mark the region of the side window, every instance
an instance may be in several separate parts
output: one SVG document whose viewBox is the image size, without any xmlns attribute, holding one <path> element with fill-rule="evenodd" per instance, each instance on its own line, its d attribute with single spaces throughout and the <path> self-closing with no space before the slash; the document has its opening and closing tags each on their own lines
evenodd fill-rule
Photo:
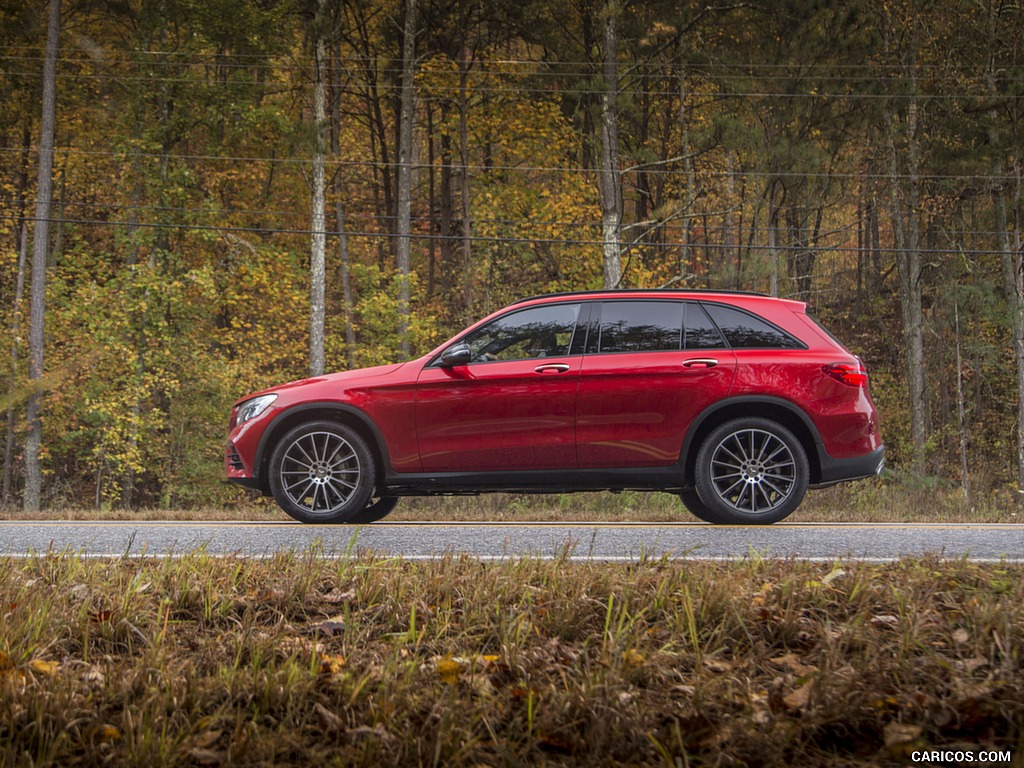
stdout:
<svg viewBox="0 0 1024 768">
<path fill-rule="evenodd" d="M 683 306 L 682 302 L 664 301 L 612 301 L 603 303 L 601 311 L 599 349 L 600 353 L 676 350 L 680 349 L 682 332 Z"/>
<path fill-rule="evenodd" d="M 541 306 L 507 314 L 476 330 L 463 340 L 472 350 L 473 362 L 502 361 L 569 355 L 581 304 Z"/>
<path fill-rule="evenodd" d="M 801 349 L 805 346 L 791 336 L 775 326 L 762 319 L 743 311 L 717 304 L 707 303 L 704 307 L 733 348 Z"/>
<path fill-rule="evenodd" d="M 699 303 L 687 302 L 684 326 L 684 343 L 683 348 L 688 350 L 707 349 L 720 349 L 728 347 L 720 332 Z"/>
</svg>

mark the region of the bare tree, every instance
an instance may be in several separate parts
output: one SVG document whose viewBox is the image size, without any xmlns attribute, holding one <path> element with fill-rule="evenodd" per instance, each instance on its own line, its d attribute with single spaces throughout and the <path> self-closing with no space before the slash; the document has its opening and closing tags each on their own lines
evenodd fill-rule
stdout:
<svg viewBox="0 0 1024 768">
<path fill-rule="evenodd" d="M 10 355 L 11 365 L 10 391 L 14 391 L 19 365 L 19 353 L 21 330 L 21 304 L 23 299 L 27 257 L 27 246 L 28 242 L 27 223 L 23 221 L 21 227 L 18 266 L 14 302 L 15 306 Z M 10 500 L 13 470 L 13 453 L 15 441 L 15 406 L 12 402 L 8 409 L 3 475 L 2 502 L 5 506 Z"/>
<path fill-rule="evenodd" d="M 325 316 L 325 263 L 326 241 L 325 204 L 325 164 L 327 119 L 326 104 L 325 74 L 328 64 L 326 48 L 326 0 L 318 0 L 317 13 L 314 22 L 314 61 L 313 106 L 315 126 L 315 145 L 313 158 L 311 183 L 312 191 L 310 286 L 310 376 L 318 376 L 323 374 L 325 367 L 324 336 Z"/>
<path fill-rule="evenodd" d="M 400 352 L 406 360 L 410 354 L 409 327 L 410 301 L 411 200 L 414 98 L 415 55 L 415 43 L 417 24 L 417 13 L 416 0 L 406 0 L 403 34 L 401 91 L 399 125 L 399 148 L 397 190 L 398 197 L 396 259 L 399 275 L 398 307 L 400 328 Z"/>
<path fill-rule="evenodd" d="M 618 111 L 617 102 L 619 87 L 617 68 L 618 44 L 618 18 L 620 11 L 618 0 L 606 0 L 604 9 L 603 88 L 601 96 L 601 123 L 600 188 L 601 196 L 604 286 L 610 289 L 619 288 L 622 281 L 621 254 L 621 236 L 623 203 L 618 153 Z"/>
<path fill-rule="evenodd" d="M 56 67 L 58 54 L 61 17 L 61 0 L 50 0 L 46 51 L 44 61 L 37 200 L 33 240 L 29 340 L 29 380 L 31 389 L 27 407 L 28 434 L 26 439 L 24 507 L 26 511 L 38 510 L 40 505 L 42 481 L 39 455 L 42 441 L 42 382 L 44 366 L 44 342 L 45 288 L 53 189 L 52 170 L 53 166 L 56 96 Z"/>
</svg>

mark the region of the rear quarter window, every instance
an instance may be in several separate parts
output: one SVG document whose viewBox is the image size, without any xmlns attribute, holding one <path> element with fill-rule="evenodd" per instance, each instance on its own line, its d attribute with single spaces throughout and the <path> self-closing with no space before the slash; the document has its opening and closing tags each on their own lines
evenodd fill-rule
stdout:
<svg viewBox="0 0 1024 768">
<path fill-rule="evenodd" d="M 806 345 L 778 327 L 759 317 L 742 310 L 718 304 L 707 303 L 703 305 L 710 316 L 725 337 L 731 347 L 735 349 L 805 349 Z"/>
</svg>

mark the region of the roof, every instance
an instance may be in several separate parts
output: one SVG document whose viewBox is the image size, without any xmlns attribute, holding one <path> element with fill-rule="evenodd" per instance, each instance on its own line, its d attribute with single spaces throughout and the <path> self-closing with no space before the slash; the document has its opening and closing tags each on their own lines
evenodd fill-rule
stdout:
<svg viewBox="0 0 1024 768">
<path fill-rule="evenodd" d="M 544 294 L 527 297 L 512 302 L 510 306 L 540 299 L 578 297 L 613 297 L 621 295 L 627 296 L 641 294 L 649 295 L 663 293 L 667 295 L 729 295 L 750 296 L 766 298 L 774 298 L 763 293 L 733 290 L 672 288 L 651 288 L 647 289 L 612 289 L 577 291 L 563 292 Z"/>
</svg>

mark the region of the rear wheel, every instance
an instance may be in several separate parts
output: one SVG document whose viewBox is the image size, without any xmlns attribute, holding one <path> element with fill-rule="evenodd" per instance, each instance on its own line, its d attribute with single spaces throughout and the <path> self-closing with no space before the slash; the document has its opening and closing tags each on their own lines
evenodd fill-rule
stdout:
<svg viewBox="0 0 1024 768">
<path fill-rule="evenodd" d="M 752 417 L 738 419 L 724 423 L 711 432 L 702 445 L 697 455 L 695 476 L 697 493 L 708 514 L 704 519 L 718 524 L 769 524 L 784 519 L 801 504 L 809 482 L 809 467 L 805 451 L 797 438 L 785 427 L 768 419 Z"/>
<path fill-rule="evenodd" d="M 287 514 L 304 523 L 346 523 L 366 511 L 375 487 L 375 465 L 373 455 L 363 438 L 349 426 L 329 421 L 318 421 L 299 425 L 288 432 L 277 444 L 270 458 L 269 469 L 270 489 L 276 501 Z"/>
</svg>

